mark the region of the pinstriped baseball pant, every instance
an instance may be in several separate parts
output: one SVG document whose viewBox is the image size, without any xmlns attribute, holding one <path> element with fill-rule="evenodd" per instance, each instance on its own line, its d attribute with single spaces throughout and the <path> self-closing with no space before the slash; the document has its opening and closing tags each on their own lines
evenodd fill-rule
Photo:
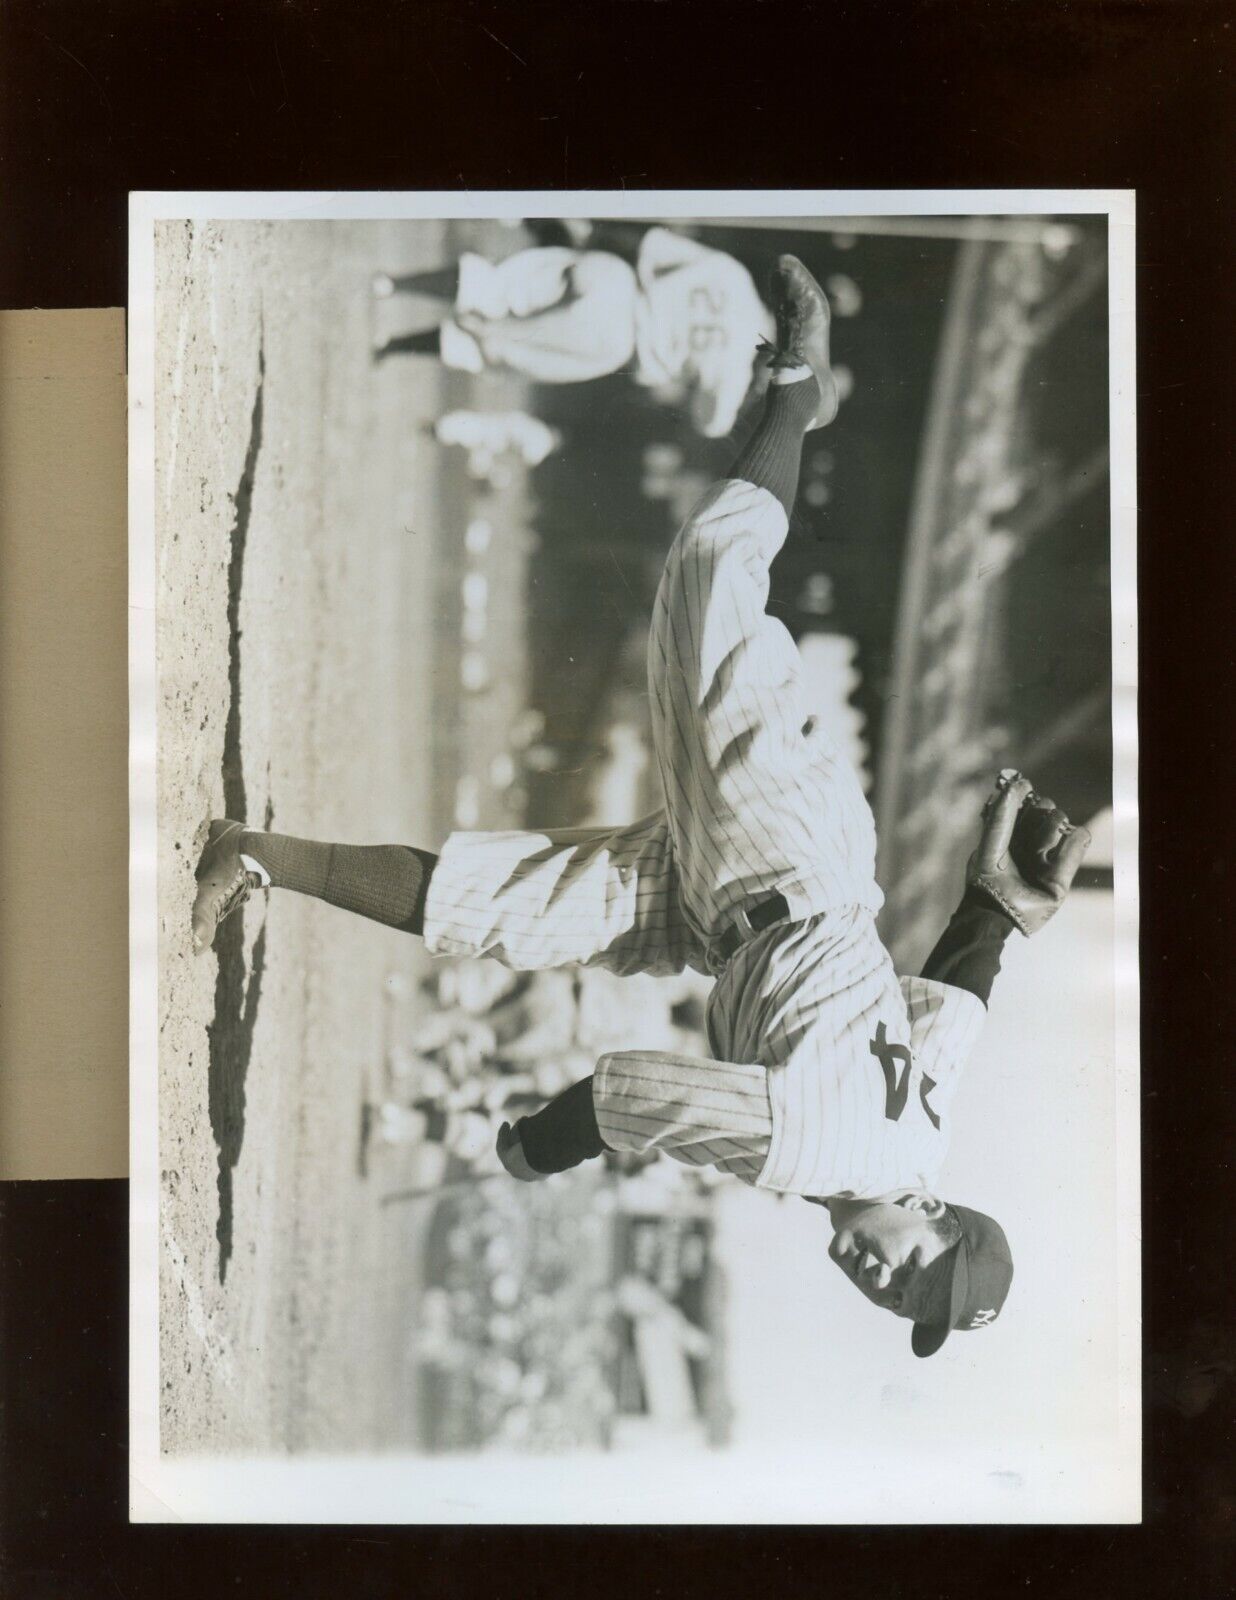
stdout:
<svg viewBox="0 0 1236 1600">
<path fill-rule="evenodd" d="M 665 810 L 626 828 L 451 835 L 431 880 L 425 918 L 425 942 L 435 955 L 489 955 L 519 969 L 592 962 L 622 973 L 709 970 L 708 947 L 740 911 L 780 891 L 794 919 L 849 905 L 876 911 L 883 901 L 874 879 L 875 826 L 856 774 L 833 742 L 819 731 L 803 699 L 800 656 L 788 631 L 766 612 L 770 564 L 787 535 L 786 513 L 770 493 L 736 479 L 716 484 L 698 504 L 671 547 L 654 607 L 647 655 L 655 753 L 665 795 Z"/>
</svg>

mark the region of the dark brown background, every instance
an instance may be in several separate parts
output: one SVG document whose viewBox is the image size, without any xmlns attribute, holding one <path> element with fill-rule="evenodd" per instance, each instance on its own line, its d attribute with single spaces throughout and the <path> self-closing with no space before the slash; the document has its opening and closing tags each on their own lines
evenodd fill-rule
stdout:
<svg viewBox="0 0 1236 1600">
<path fill-rule="evenodd" d="M 1057 1596 L 1218 1593 L 1236 1550 L 1230 1377 L 1197 1417 L 1181 1416 L 1178 1378 L 1192 1366 L 1232 1356 L 1230 1065 L 1225 1052 L 1236 1020 L 1226 938 L 1232 629 L 1233 117 L 1236 16 L 1223 4 L 932 1 L 883 5 L 670 0 L 368 3 L 7 0 L 0 12 L 0 306 L 121 305 L 125 296 L 127 191 L 141 188 L 1136 187 L 1138 195 L 1143 1101 L 1145 1140 L 1147 1525 L 1139 1530 L 532 1532 L 128 1528 L 125 1523 L 126 1189 L 120 1182 L 4 1185 L 0 1246 L 4 1466 L 0 1582 L 8 1597 L 244 1593 L 281 1595 L 644 1590 L 908 1595 L 1038 1591 Z M 88 963 L 101 940 L 125 937 L 120 901 L 113 928 L 82 927 L 70 960 Z M 2 876 L 40 872 L 35 821 L 29 850 L 0 864 Z M 66 748 L 58 788 L 90 795 Z M 821 1382 L 844 1382 L 821 1347 Z M 64 639 L 88 664 L 90 639 Z"/>
</svg>

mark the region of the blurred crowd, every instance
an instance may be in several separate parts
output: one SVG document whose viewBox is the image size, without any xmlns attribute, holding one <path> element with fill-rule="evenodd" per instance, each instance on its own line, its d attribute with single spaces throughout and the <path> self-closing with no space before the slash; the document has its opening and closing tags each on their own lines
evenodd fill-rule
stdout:
<svg viewBox="0 0 1236 1600">
<path fill-rule="evenodd" d="M 514 1448 L 549 1451 L 607 1444 L 616 1405 L 612 1368 L 617 1353 L 606 1206 L 590 1194 L 563 1205 L 561 1195 L 509 1184 L 466 1190 L 440 1203 L 432 1230 L 427 1265 L 430 1282 L 421 1299 L 419 1320 L 410 1332 L 409 1349 L 419 1373 L 422 1415 L 429 1449 Z M 586 1176 L 575 1187 L 589 1187 Z"/>
<path fill-rule="evenodd" d="M 689 1370 L 713 1349 L 714 1331 L 683 1312 L 670 1281 L 653 1281 L 625 1246 L 634 1216 L 673 1253 L 685 1237 L 697 1253 L 690 1272 L 696 1283 L 707 1275 L 706 1220 L 717 1173 L 619 1152 L 538 1185 L 516 1185 L 500 1170 L 493 1150 L 498 1124 L 529 1111 L 592 1070 L 601 1052 L 629 1046 L 632 1010 L 640 1016 L 640 1044 L 692 1054 L 706 1049 L 702 1006 L 708 982 L 692 972 L 679 979 L 626 978 L 591 968 L 516 974 L 490 960 L 443 963 L 419 988 L 416 1019 L 390 1044 L 382 1093 L 368 1108 L 368 1154 L 380 1161 L 383 1150 L 415 1187 L 387 1194 L 393 1203 L 424 1198 L 433 1206 L 422 1269 L 425 1285 L 407 1344 L 427 1449 L 513 1448 L 540 1451 L 613 1446 L 616 1429 L 655 1414 L 658 1425 L 704 1428 Z"/>
<path fill-rule="evenodd" d="M 444 965 L 425 985 L 425 996 L 434 1003 L 405 1040 L 395 1040 L 388 1055 L 385 1096 L 370 1107 L 369 1137 L 383 1144 L 416 1146 L 422 1184 L 444 1181 L 451 1158 L 466 1163 L 474 1174 L 499 1171 L 493 1151 L 498 1125 L 537 1109 L 564 1088 L 590 1074 L 602 1052 L 630 1047 L 630 1016 L 640 1015 L 640 1047 L 690 1054 L 706 1051 L 703 1017 L 707 980 L 692 972 L 675 979 L 621 978 L 601 969 L 583 968 L 514 973 L 492 961 L 464 961 Z"/>
</svg>

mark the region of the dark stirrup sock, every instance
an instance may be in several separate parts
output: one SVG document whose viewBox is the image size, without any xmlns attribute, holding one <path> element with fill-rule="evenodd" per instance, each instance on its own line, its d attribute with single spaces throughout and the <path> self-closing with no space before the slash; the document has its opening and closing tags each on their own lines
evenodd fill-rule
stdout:
<svg viewBox="0 0 1236 1600">
<path fill-rule="evenodd" d="M 797 492 L 804 435 L 820 404 L 820 392 L 815 377 L 808 375 L 794 383 L 769 385 L 763 412 L 754 432 L 727 475 L 766 489 L 778 499 L 789 517 Z"/>
<path fill-rule="evenodd" d="M 409 353 L 414 354 L 439 355 L 441 347 L 441 332 L 439 326 L 425 330 L 391 338 L 375 352 L 381 359 L 392 355 Z"/>
<path fill-rule="evenodd" d="M 527 1162 L 536 1173 L 549 1174 L 564 1171 L 599 1155 L 607 1148 L 600 1135 L 593 1102 L 593 1080 L 590 1076 L 567 1088 L 534 1115 L 522 1118 L 515 1124 Z"/>
<path fill-rule="evenodd" d="M 402 275 L 392 275 L 391 281 L 395 293 L 411 293 L 453 301 L 457 297 L 459 282 L 459 267 L 453 264 L 441 268 Z"/>
<path fill-rule="evenodd" d="M 291 889 L 403 931 L 421 934 L 429 883 L 437 855 L 400 845 L 362 846 L 322 843 L 279 834 L 247 831 L 241 837 L 240 851 L 254 860 L 269 874 L 272 887 Z"/>
</svg>

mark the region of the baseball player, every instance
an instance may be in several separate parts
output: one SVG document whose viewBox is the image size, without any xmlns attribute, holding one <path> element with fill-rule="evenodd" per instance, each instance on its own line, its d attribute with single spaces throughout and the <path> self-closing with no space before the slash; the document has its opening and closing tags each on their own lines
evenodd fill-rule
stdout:
<svg viewBox="0 0 1236 1600">
<path fill-rule="evenodd" d="M 457 266 L 395 278 L 380 274 L 373 283 L 377 294 L 416 293 L 453 301 L 453 313 L 429 330 L 391 339 L 374 354 L 376 359 L 407 352 L 434 354 L 451 367 L 475 373 L 487 367 L 505 367 L 543 384 L 586 381 L 630 367 L 637 382 L 651 388 L 687 387 L 693 421 L 707 438 L 729 433 L 752 382 L 757 344 L 773 332 L 773 322 L 746 268 L 730 256 L 659 226 L 643 235 L 635 266 L 607 251 L 550 246 L 525 249 L 496 264 L 472 252 L 463 253 Z"/>
<path fill-rule="evenodd" d="M 433 954 L 489 956 L 516 969 L 592 963 L 620 974 L 696 970 L 714 975 L 706 1012 L 707 1056 L 639 1049 L 602 1052 L 594 1072 L 498 1134 L 498 1157 L 513 1177 L 532 1182 L 606 1151 L 661 1152 L 692 1166 L 710 1165 L 763 1189 L 801 1195 L 826 1207 L 833 1227 L 830 1258 L 872 1303 L 914 1323 L 912 1347 L 921 1356 L 937 1350 L 952 1330 L 985 1327 L 1000 1315 L 1013 1273 L 1008 1241 L 994 1219 L 940 1197 L 936 1181 L 947 1148 L 949 1105 L 981 1022 L 1007 934 L 1036 932 L 1063 902 L 1089 838 L 1016 772 L 1003 772 L 988 803 L 964 898 L 920 977 L 898 978 L 876 932 L 875 825 L 856 775 L 804 702 L 799 655 L 786 628 L 766 613 L 770 563 L 786 537 L 805 431 L 832 420 L 837 404 L 829 366 L 828 303 L 798 259 L 782 256 L 774 280 L 776 340 L 761 420 L 727 476 L 704 496 L 672 544 L 653 611 L 647 673 L 665 809 L 627 828 L 451 835 L 439 858 L 417 849 L 320 844 L 213 821 L 199 866 L 193 940 L 205 950 L 220 919 L 259 885 L 294 889 L 422 935 Z"/>
</svg>

